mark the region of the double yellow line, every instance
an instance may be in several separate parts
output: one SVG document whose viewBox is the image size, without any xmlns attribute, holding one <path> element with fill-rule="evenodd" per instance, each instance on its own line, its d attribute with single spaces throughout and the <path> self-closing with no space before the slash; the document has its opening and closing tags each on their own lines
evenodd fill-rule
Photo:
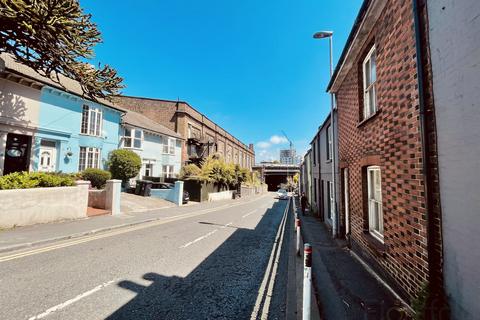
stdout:
<svg viewBox="0 0 480 320">
<path fill-rule="evenodd" d="M 200 211 L 183 214 L 143 223 L 139 223 L 138 225 L 121 227 L 118 229 L 104 232 L 100 234 L 82 236 L 78 238 L 69 240 L 64 240 L 59 243 L 34 249 L 21 251 L 21 252 L 0 256 L 0 263 L 33 255 L 47 252 L 80 244 L 96 240 L 114 236 L 123 234 L 134 231 L 157 226 L 193 217 L 202 215 L 223 209 L 250 203 L 259 199 L 249 201 L 231 205 L 227 204 L 218 207 L 200 210 Z"/>
</svg>

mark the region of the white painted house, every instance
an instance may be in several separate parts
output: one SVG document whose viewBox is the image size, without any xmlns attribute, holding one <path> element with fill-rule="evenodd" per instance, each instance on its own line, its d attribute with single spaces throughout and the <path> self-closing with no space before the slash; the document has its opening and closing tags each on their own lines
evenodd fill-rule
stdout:
<svg viewBox="0 0 480 320">
<path fill-rule="evenodd" d="M 142 167 L 138 177 L 140 180 L 143 176 L 171 178 L 178 176 L 180 172 L 182 162 L 181 156 L 183 140 L 179 134 L 152 120 L 138 113 L 129 110 L 122 119 L 120 147 L 124 149 L 129 149 L 137 153 L 142 158 Z"/>
</svg>

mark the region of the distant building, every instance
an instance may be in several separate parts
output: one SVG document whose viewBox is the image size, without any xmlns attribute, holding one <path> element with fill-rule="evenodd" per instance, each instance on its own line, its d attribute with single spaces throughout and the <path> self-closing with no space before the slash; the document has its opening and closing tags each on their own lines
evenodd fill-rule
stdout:
<svg viewBox="0 0 480 320">
<path fill-rule="evenodd" d="M 280 150 L 280 163 L 283 164 L 297 164 L 299 163 L 298 158 L 296 155 L 296 150 L 294 149 L 288 149 L 284 150 Z"/>
<path fill-rule="evenodd" d="M 140 97 L 118 96 L 117 103 L 126 109 L 140 113 L 152 120 L 179 134 L 185 142 L 182 146 L 182 164 L 194 163 L 199 164 L 204 159 L 210 155 L 217 153 L 224 157 L 227 162 L 237 164 L 242 167 L 250 169 L 255 162 L 255 152 L 252 144 L 246 145 L 212 121 L 206 116 L 195 109 L 186 102 L 180 101 L 173 101 Z"/>
</svg>

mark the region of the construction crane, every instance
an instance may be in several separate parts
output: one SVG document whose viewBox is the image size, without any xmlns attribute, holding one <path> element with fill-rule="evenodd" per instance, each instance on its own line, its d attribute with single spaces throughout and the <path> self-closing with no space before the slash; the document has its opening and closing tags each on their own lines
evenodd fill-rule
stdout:
<svg viewBox="0 0 480 320">
<path fill-rule="evenodd" d="M 293 145 L 292 141 L 291 141 L 283 130 L 281 130 L 282 133 L 289 143 L 290 149 L 291 150 L 293 150 Z"/>
</svg>

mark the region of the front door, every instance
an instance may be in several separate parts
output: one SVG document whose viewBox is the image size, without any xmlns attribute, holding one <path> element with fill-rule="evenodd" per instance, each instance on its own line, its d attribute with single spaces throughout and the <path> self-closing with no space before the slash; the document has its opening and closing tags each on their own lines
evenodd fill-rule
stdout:
<svg viewBox="0 0 480 320">
<path fill-rule="evenodd" d="M 29 169 L 29 163 L 31 143 L 31 136 L 8 133 L 7 137 L 5 153 L 4 168 L 4 175 L 15 172 L 28 171 Z"/>
<path fill-rule="evenodd" d="M 56 143 L 52 141 L 48 141 L 42 140 L 41 143 L 40 149 L 39 162 L 38 171 L 45 172 L 52 172 L 56 171 Z"/>
</svg>

